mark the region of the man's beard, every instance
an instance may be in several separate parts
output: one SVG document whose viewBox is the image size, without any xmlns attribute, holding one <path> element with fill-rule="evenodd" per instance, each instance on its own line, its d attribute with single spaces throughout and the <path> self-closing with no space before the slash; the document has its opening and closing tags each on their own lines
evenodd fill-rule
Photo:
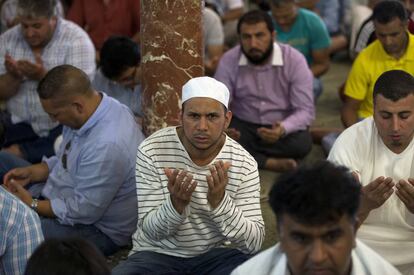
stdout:
<svg viewBox="0 0 414 275">
<path fill-rule="evenodd" d="M 269 44 L 269 45 L 265 52 L 260 56 L 252 56 L 247 53 L 241 45 L 241 50 L 242 52 L 246 57 L 249 61 L 251 63 L 255 65 L 260 65 L 264 63 L 271 55 L 273 51 L 273 42 L 272 40 Z"/>
</svg>

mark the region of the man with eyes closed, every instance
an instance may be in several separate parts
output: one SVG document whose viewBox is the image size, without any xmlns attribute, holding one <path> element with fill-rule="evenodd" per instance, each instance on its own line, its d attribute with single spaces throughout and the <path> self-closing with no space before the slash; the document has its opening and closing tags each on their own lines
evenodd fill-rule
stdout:
<svg viewBox="0 0 414 275">
<path fill-rule="evenodd" d="M 235 267 L 243 262 L 260 249 L 264 236 L 264 226 L 259 201 L 260 191 L 259 178 L 256 161 L 243 147 L 226 135 L 225 131 L 230 122 L 232 115 L 228 109 L 229 91 L 224 84 L 210 77 L 199 77 L 189 80 L 182 88 L 182 103 L 181 126 L 161 129 L 149 137 L 139 146 L 136 165 L 136 177 L 138 201 L 138 228 L 133 237 L 133 247 L 128 260 L 114 268 L 113 274 L 229 274 Z"/>
<path fill-rule="evenodd" d="M 279 243 L 257 255 L 234 270 L 231 275 L 372 275 L 380 274 L 393 275 L 400 274 L 396 269 L 363 243 L 356 239 L 357 220 L 357 214 L 361 192 L 360 184 L 347 168 L 335 165 L 324 159 L 311 166 L 302 166 L 297 170 L 291 173 L 282 175 L 277 181 L 269 195 L 269 202 L 276 216 L 279 236 Z"/>
<path fill-rule="evenodd" d="M 410 74 L 400 70 L 391 70 L 382 74 L 375 83 L 373 95 L 374 115 L 354 125 L 343 132 L 334 145 L 328 159 L 350 168 L 362 184 L 361 206 L 358 213 L 358 218 L 362 224 L 358 232 L 358 237 L 395 266 L 404 274 L 414 274 L 414 169 L 414 143 L 413 139 L 414 129 L 414 78 Z"/>
</svg>

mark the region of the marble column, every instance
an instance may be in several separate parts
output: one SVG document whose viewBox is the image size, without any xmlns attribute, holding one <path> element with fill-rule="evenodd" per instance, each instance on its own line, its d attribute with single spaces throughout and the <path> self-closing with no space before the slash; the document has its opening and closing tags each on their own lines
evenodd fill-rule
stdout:
<svg viewBox="0 0 414 275">
<path fill-rule="evenodd" d="M 142 70 L 142 98 L 144 118 L 144 132 L 148 135 L 161 128 L 171 125 L 177 125 L 181 103 L 181 89 L 184 83 L 191 78 L 203 75 L 204 71 L 203 62 L 202 8 L 202 0 L 141 0 L 141 40 Z"/>
</svg>

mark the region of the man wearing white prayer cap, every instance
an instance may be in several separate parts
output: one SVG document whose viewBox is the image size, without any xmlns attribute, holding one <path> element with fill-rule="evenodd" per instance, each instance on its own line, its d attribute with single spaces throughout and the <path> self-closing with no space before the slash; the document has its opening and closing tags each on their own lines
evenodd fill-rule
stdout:
<svg viewBox="0 0 414 275">
<path fill-rule="evenodd" d="M 260 249 L 264 236 L 264 226 L 260 206 L 260 188 L 257 164 L 253 157 L 239 144 L 225 134 L 232 116 L 228 109 L 229 91 L 224 84 L 210 77 L 197 77 L 188 81 L 182 88 L 182 104 L 181 125 L 162 129 L 150 136 L 139 146 L 136 165 L 136 175 L 138 202 L 138 228 L 133 237 L 133 247 L 128 260 L 115 267 L 112 274 L 229 274 L 237 266 L 246 260 Z"/>
</svg>

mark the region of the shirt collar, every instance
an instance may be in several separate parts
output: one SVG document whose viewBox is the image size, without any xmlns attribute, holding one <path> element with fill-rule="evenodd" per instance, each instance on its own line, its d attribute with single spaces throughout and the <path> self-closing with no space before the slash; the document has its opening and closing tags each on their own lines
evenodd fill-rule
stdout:
<svg viewBox="0 0 414 275">
<path fill-rule="evenodd" d="M 414 58 L 413 54 L 414 44 L 414 36 L 410 33 L 408 31 L 408 43 L 406 51 L 404 55 L 403 54 L 403 58 L 410 60 L 413 60 Z"/>
<path fill-rule="evenodd" d="M 283 66 L 283 60 L 282 51 L 279 44 L 275 42 L 274 41 L 273 47 L 271 63 L 272 66 Z M 249 64 L 247 57 L 242 53 L 240 56 L 239 63 L 238 65 L 241 66 L 245 66 Z"/>
<path fill-rule="evenodd" d="M 110 101 L 109 97 L 105 94 L 105 93 L 101 92 L 102 98 L 100 103 L 95 111 L 84 124 L 82 127 L 77 130 L 74 130 L 75 135 L 80 136 L 84 134 L 89 130 L 95 126 L 95 125 L 101 118 L 105 113 L 109 107 Z"/>
<path fill-rule="evenodd" d="M 414 50 L 414 35 L 413 35 L 408 32 L 407 31 L 408 37 L 408 41 L 405 53 L 397 60 L 414 60 L 413 52 Z M 378 43 L 380 43 L 381 47 L 380 47 L 382 54 L 384 57 L 384 59 L 392 60 L 396 60 L 395 58 L 387 53 L 382 45 L 378 39 Z"/>
</svg>

